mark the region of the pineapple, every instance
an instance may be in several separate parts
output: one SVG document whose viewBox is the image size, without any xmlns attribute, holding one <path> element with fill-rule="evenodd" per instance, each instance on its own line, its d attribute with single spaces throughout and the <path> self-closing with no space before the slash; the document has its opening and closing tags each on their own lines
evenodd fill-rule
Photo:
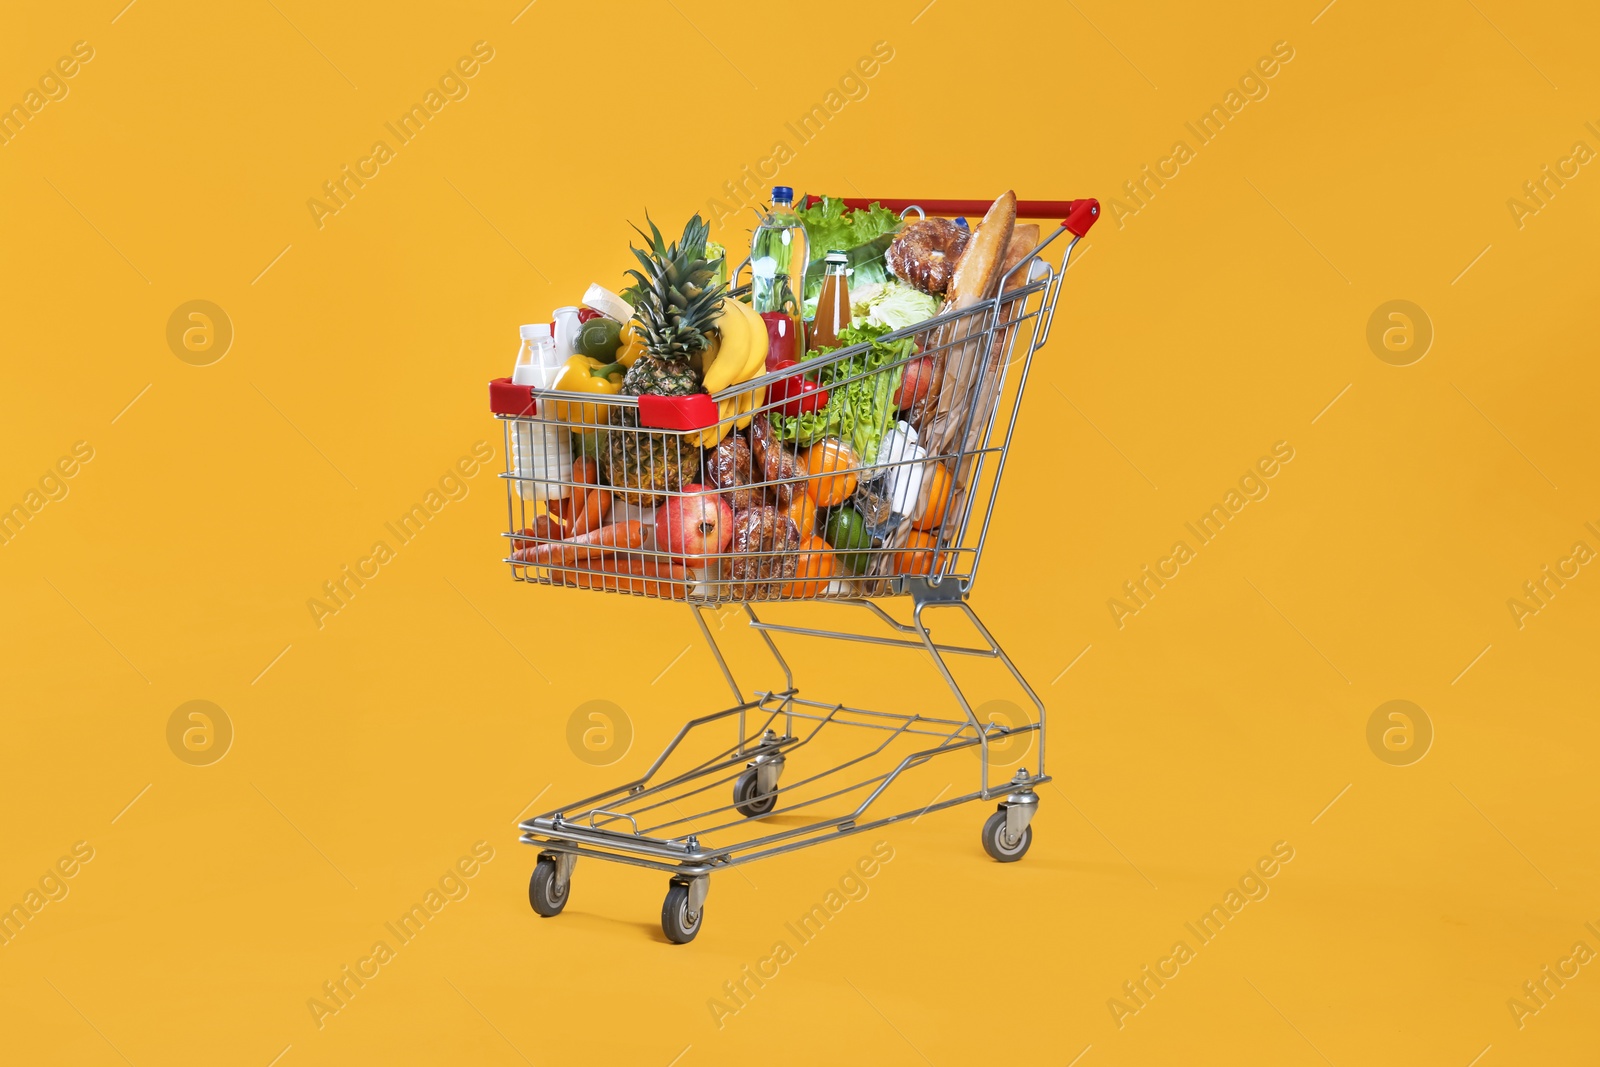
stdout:
<svg viewBox="0 0 1600 1067">
<path fill-rule="evenodd" d="M 621 392 L 630 395 L 684 396 L 703 391 L 700 377 L 691 360 L 711 345 L 710 327 L 721 307 L 727 286 L 715 279 L 712 263 L 706 259 L 708 228 L 699 215 L 692 217 L 678 242 L 668 246 L 652 221 L 646 249 L 632 249 L 645 271 L 629 270 L 636 283 L 627 294 L 635 308 L 635 318 L 646 349 L 625 374 Z M 662 502 L 664 492 L 676 492 L 699 477 L 700 451 L 679 434 L 648 433 L 638 428 L 636 408 L 615 408 L 614 418 L 623 428 L 606 435 L 605 456 L 608 482 L 630 503 L 650 507 Z"/>
<path fill-rule="evenodd" d="M 711 345 L 708 329 L 720 310 L 727 286 L 715 280 L 713 264 L 705 258 L 708 228 L 697 213 L 687 224 L 679 243 L 667 246 L 658 228 L 651 221 L 650 248 L 632 250 L 646 271 L 628 271 L 637 284 L 630 289 L 646 350 L 628 371 L 623 384 L 623 393 L 680 396 L 702 391 L 699 377 L 690 366 L 691 357 Z"/>
</svg>

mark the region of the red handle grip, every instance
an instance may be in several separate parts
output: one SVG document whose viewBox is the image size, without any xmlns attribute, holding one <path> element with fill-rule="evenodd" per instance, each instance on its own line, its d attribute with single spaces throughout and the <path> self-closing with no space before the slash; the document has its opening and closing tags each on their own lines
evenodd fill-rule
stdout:
<svg viewBox="0 0 1600 1067">
<path fill-rule="evenodd" d="M 1100 212 L 1100 206 L 1097 199 L 1088 198 L 1071 201 L 1062 226 L 1077 237 L 1083 237 L 1098 219 Z"/>
<path fill-rule="evenodd" d="M 1062 225 L 1076 236 L 1083 237 L 1099 216 L 1099 202 L 1091 198 L 1067 201 L 1055 200 L 1018 200 L 1017 213 L 1019 218 L 1064 218 Z M 988 210 L 993 201 L 962 199 L 919 199 L 840 198 L 841 202 L 852 209 L 864 209 L 875 203 L 898 213 L 912 206 L 920 207 L 927 214 L 937 216 L 968 216 L 981 218 Z M 806 207 L 821 202 L 821 196 L 806 196 Z"/>
</svg>

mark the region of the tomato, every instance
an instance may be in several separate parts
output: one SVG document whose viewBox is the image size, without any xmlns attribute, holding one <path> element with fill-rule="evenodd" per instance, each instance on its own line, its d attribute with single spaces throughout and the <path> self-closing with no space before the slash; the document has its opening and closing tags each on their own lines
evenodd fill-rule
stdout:
<svg viewBox="0 0 1600 1067">
<path fill-rule="evenodd" d="M 817 382 L 799 373 L 791 377 L 780 379 L 768 388 L 768 401 L 780 405 L 776 410 L 783 415 L 791 417 L 820 410 L 828 402 L 829 392 Z M 780 371 L 799 366 L 793 360 L 786 360 L 768 369 Z"/>
</svg>

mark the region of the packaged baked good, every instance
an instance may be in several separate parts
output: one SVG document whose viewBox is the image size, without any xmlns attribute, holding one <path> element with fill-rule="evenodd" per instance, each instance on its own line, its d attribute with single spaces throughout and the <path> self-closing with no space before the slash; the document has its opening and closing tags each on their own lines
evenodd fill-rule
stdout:
<svg viewBox="0 0 1600 1067">
<path fill-rule="evenodd" d="M 752 424 L 754 442 L 753 455 L 754 461 L 753 470 L 757 481 L 764 483 L 767 499 L 781 508 L 787 508 L 797 492 L 803 491 L 797 462 L 793 454 L 772 430 L 768 418 L 759 417 Z"/>
<path fill-rule="evenodd" d="M 797 569 L 800 534 L 793 521 L 770 504 L 735 511 L 732 550 L 735 554 L 728 569 L 731 578 L 730 593 L 731 599 L 757 601 L 777 598 L 785 581 L 794 577 Z"/>
<path fill-rule="evenodd" d="M 917 289 L 930 294 L 944 294 L 955 275 L 956 268 L 971 237 L 970 231 L 952 220 L 937 218 L 925 218 L 903 228 L 890 245 L 885 255 L 887 265 L 897 278 Z"/>
<path fill-rule="evenodd" d="M 753 477 L 751 448 L 745 438 L 737 434 L 732 434 L 721 441 L 709 455 L 705 467 L 705 476 L 709 485 L 721 491 L 734 511 L 760 503 L 759 491 L 750 487 Z"/>
</svg>

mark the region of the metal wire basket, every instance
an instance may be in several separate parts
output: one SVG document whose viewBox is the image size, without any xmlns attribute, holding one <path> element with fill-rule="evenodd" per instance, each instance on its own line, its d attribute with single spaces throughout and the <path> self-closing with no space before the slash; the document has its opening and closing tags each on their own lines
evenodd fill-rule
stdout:
<svg viewBox="0 0 1600 1067">
<path fill-rule="evenodd" d="M 772 371 L 704 398 L 709 419 L 691 426 L 664 425 L 658 398 L 508 387 L 510 411 L 498 412 L 504 426 L 508 500 L 507 561 L 516 580 L 701 603 L 870 598 L 903 594 L 909 580 L 970 588 L 983 552 L 999 484 L 1033 355 L 1047 340 L 1073 236 L 1058 268 L 1045 255 L 1064 227 L 1009 272 L 995 298 L 850 347 L 807 358 L 801 369 L 833 394 L 869 394 L 876 419 L 844 418 L 811 433 L 794 429 L 795 398 L 770 395 L 795 372 Z M 702 511 L 724 524 L 726 545 L 664 545 L 656 519 L 663 506 L 694 519 Z M 575 515 L 616 527 L 621 539 L 595 546 L 573 545 L 558 517 Z M 580 455 L 573 467 L 530 459 L 528 443 L 538 435 L 573 444 Z M 824 535 L 842 508 L 862 516 L 849 545 L 830 544 Z M 920 396 L 906 376 L 926 379 L 933 387 Z M 730 510 L 722 514 L 707 497 L 721 497 Z"/>
</svg>

